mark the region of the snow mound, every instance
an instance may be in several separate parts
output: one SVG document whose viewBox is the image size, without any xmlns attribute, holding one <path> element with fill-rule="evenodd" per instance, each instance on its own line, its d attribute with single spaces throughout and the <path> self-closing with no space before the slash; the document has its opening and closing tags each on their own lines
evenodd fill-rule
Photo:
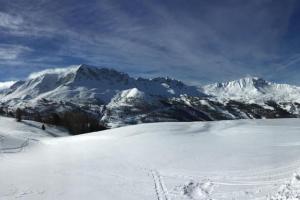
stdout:
<svg viewBox="0 0 300 200">
<path fill-rule="evenodd" d="M 191 199 L 196 200 L 211 200 L 210 194 L 213 192 L 213 184 L 211 181 L 207 180 L 208 181 L 201 182 L 197 182 L 191 181 L 182 188 L 183 192 L 183 194 Z"/>
<path fill-rule="evenodd" d="M 300 199 L 300 175 L 299 173 L 295 173 L 290 181 L 281 186 L 277 193 L 271 197 L 268 198 L 268 200 L 296 200 Z"/>
</svg>

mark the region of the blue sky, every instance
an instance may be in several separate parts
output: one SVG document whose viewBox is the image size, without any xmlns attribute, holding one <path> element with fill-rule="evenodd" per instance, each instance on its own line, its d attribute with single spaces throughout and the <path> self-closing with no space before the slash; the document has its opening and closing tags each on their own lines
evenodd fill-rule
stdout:
<svg viewBox="0 0 300 200">
<path fill-rule="evenodd" d="M 84 63 L 98 66 L 111 67 L 134 76 L 152 77 L 157 76 L 170 76 L 184 81 L 191 84 L 200 84 L 234 79 L 249 75 L 259 76 L 274 81 L 300 84 L 300 4 L 298 0 L 131 0 L 25 0 L 0 0 L 0 81 L 7 81 L 26 78 L 30 73 L 48 68 L 59 67 Z"/>
</svg>

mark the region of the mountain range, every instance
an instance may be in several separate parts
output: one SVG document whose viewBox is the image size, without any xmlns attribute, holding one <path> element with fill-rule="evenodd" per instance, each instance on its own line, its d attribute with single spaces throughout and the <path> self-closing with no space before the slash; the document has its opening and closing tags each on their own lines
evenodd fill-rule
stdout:
<svg viewBox="0 0 300 200">
<path fill-rule="evenodd" d="M 88 113 L 94 116 L 108 126 L 115 127 L 138 123 L 170 121 L 202 121 L 255 118 L 275 118 L 296 117 L 300 116 L 300 87 L 284 84 L 273 83 L 257 77 L 246 77 L 239 80 L 202 86 L 189 86 L 178 80 L 160 77 L 151 79 L 130 77 L 129 75 L 112 69 L 95 67 L 86 65 L 80 65 L 54 70 L 46 70 L 35 74 L 26 80 L 17 82 L 9 88 L 0 92 L 1 108 L 13 112 L 19 107 L 27 112 L 38 112 L 42 115 L 48 115 L 52 113 L 62 114 L 67 111 L 78 111 Z"/>
</svg>

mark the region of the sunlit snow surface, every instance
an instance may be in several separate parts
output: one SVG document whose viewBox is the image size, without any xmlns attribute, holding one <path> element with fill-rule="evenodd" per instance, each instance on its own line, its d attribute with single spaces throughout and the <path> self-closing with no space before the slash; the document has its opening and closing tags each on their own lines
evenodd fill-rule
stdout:
<svg viewBox="0 0 300 200">
<path fill-rule="evenodd" d="M 47 132 L 40 130 L 40 124 L 31 122 L 19 123 L 12 119 L 0 118 L 0 199 L 6 200 L 15 199 L 54 200 L 96 199 L 111 200 L 143 200 L 212 199 L 216 200 L 221 199 L 298 199 L 297 194 L 300 189 L 299 178 L 297 173 L 300 168 L 300 119 L 266 120 L 248 120 L 213 122 L 173 123 L 160 123 L 131 126 L 85 135 L 70 137 L 52 137 L 56 135 L 67 135 L 58 129 L 47 127 Z"/>
</svg>

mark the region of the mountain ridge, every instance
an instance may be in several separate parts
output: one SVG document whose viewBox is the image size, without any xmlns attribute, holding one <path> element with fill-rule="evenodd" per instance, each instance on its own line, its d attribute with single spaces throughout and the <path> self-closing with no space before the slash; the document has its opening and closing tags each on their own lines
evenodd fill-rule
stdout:
<svg viewBox="0 0 300 200">
<path fill-rule="evenodd" d="M 81 101 L 88 97 L 96 99 L 101 102 L 108 103 L 117 92 L 133 88 L 137 88 L 142 91 L 145 91 L 153 95 L 170 96 L 176 96 L 182 93 L 186 93 L 190 95 L 201 95 L 201 93 L 191 86 L 186 85 L 181 82 L 173 80 L 160 78 L 152 79 L 135 79 L 124 73 L 112 69 L 104 68 L 98 68 L 86 65 L 78 65 L 80 66 L 67 68 L 56 71 L 46 71 L 42 72 L 37 76 L 32 77 L 24 82 L 25 81 L 19 81 L 9 88 L 3 98 L 4 101 L 10 99 L 16 99 L 14 98 L 25 99 L 29 95 L 32 99 L 39 98 L 56 98 L 61 99 L 70 98 L 71 95 L 76 96 L 79 96 L 73 100 L 76 102 Z M 62 98 L 58 98 L 60 94 Z"/>
<path fill-rule="evenodd" d="M 257 102 L 255 103 L 262 102 L 272 100 L 279 102 L 293 101 L 294 102 L 300 102 L 300 87 L 298 86 L 286 84 L 280 84 L 268 81 L 258 77 L 251 77 L 247 76 L 247 77 L 232 81 L 221 83 L 210 84 L 201 88 L 203 92 L 221 99 L 231 99 L 235 100 Z"/>
<path fill-rule="evenodd" d="M 199 87 L 187 85 L 176 79 L 160 77 L 150 79 L 144 78 L 134 78 L 125 73 L 110 68 L 99 68 L 83 64 L 67 68 L 47 70 L 33 74 L 26 80 L 17 82 L 8 89 L 1 91 L 1 107 L 12 112 L 18 108 L 24 109 L 28 113 L 38 113 L 45 116 L 54 113 L 62 114 L 67 111 L 78 112 L 83 112 L 91 114 L 99 120 L 112 127 L 149 122 L 174 121 L 205 121 L 231 119 L 296 117 L 300 115 L 300 87 L 273 83 L 257 77 L 247 77 L 237 80 L 224 83 L 218 83 Z"/>
</svg>

